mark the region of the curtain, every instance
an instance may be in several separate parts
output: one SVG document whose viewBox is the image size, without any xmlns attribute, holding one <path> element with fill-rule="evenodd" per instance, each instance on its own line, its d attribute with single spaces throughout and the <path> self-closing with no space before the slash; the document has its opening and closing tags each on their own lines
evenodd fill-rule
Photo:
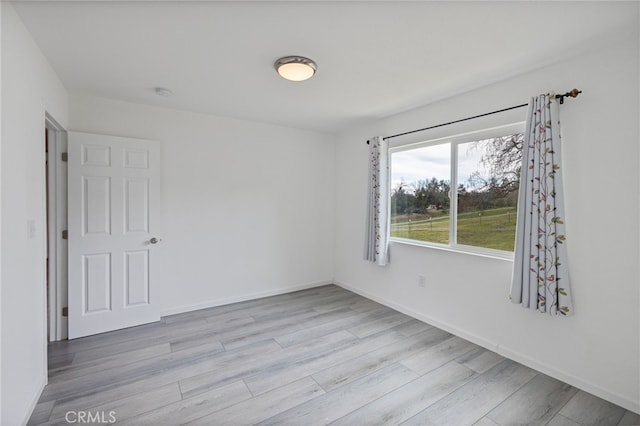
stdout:
<svg viewBox="0 0 640 426">
<path fill-rule="evenodd" d="M 388 163 L 388 145 L 380 135 L 369 140 L 369 161 L 368 194 L 365 247 L 364 254 L 364 259 L 384 267 L 389 261 L 388 241 L 389 237 L 388 214 L 388 202 L 389 198 L 388 183 L 389 168 Z"/>
<path fill-rule="evenodd" d="M 560 135 L 560 125 L 558 117 L 558 105 L 554 95 L 541 95 L 530 100 L 523 153 L 518 205 L 514 267 L 510 298 L 513 303 L 519 303 L 528 308 L 552 315 L 571 315 L 573 311 L 569 285 L 563 200 Z"/>
</svg>

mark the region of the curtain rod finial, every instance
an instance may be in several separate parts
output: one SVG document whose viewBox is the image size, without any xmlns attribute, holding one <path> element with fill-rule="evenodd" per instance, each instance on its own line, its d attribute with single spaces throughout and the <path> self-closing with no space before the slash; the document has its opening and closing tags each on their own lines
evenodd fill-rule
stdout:
<svg viewBox="0 0 640 426">
<path fill-rule="evenodd" d="M 559 99 L 559 103 L 562 104 L 564 103 L 564 99 L 565 97 L 569 97 L 576 98 L 582 91 L 575 88 L 572 90 L 561 95 L 556 95 L 554 98 Z"/>
<path fill-rule="evenodd" d="M 567 93 L 567 95 L 574 98 L 578 96 L 578 95 L 583 92 L 579 90 L 575 88 L 574 89 Z"/>
</svg>

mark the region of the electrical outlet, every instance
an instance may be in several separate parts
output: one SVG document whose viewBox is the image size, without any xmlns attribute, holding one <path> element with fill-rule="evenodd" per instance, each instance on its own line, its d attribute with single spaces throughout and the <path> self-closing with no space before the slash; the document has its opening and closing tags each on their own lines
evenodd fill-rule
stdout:
<svg viewBox="0 0 640 426">
<path fill-rule="evenodd" d="M 423 275 L 418 275 L 418 286 L 421 288 L 426 288 L 426 277 Z"/>
</svg>

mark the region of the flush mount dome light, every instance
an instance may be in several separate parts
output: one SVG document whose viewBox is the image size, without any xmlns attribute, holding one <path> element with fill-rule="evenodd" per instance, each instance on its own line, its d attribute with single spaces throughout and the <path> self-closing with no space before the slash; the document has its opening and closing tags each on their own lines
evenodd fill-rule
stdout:
<svg viewBox="0 0 640 426">
<path fill-rule="evenodd" d="M 286 56 L 288 57 L 283 57 L 274 62 L 274 66 L 279 75 L 284 78 L 291 81 L 303 81 L 312 77 L 317 69 L 316 63 L 310 59 L 299 56 Z"/>
</svg>

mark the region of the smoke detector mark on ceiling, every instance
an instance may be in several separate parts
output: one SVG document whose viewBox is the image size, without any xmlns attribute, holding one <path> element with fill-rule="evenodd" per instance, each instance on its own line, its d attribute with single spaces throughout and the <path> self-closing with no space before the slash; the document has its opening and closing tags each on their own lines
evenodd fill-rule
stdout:
<svg viewBox="0 0 640 426">
<path fill-rule="evenodd" d="M 170 97 L 174 94 L 173 93 L 170 89 L 160 87 L 156 87 L 154 90 L 157 95 L 163 97 Z"/>
</svg>

